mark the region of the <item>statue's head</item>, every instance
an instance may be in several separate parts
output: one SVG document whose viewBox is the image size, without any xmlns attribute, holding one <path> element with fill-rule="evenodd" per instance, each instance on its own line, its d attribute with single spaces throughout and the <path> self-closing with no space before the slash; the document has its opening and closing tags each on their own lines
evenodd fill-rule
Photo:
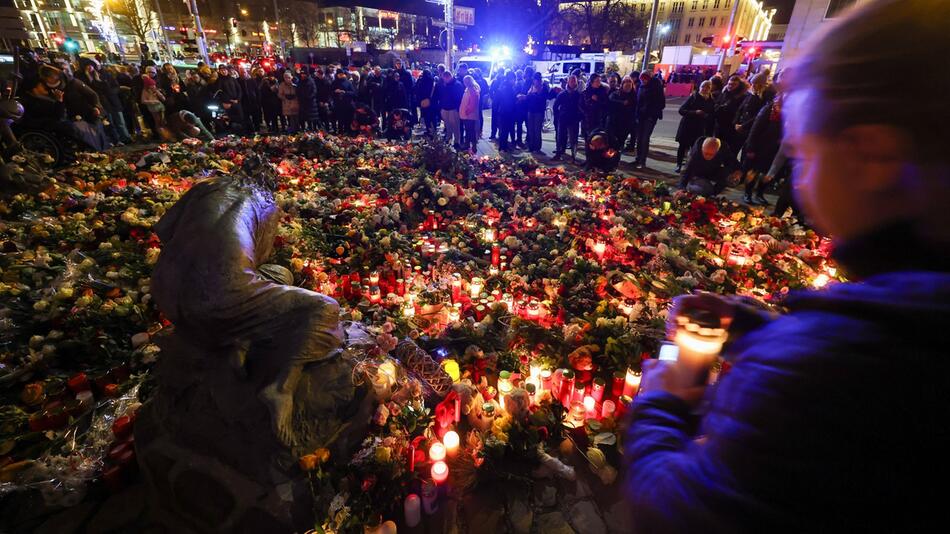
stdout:
<svg viewBox="0 0 950 534">
<path fill-rule="evenodd" d="M 245 184 L 257 187 L 272 192 L 277 191 L 277 178 L 276 173 L 272 165 L 263 157 L 257 154 L 253 154 L 245 157 L 240 173 L 240 178 Z"/>
</svg>

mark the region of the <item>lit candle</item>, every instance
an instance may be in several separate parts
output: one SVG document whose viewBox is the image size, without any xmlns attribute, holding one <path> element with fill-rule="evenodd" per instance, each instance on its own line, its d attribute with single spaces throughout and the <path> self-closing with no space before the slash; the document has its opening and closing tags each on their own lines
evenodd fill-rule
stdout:
<svg viewBox="0 0 950 534">
<path fill-rule="evenodd" d="M 457 303 L 460 299 L 461 295 L 462 284 L 461 275 L 458 273 L 454 273 L 452 276 L 451 288 L 452 294 L 452 301 Z"/>
<path fill-rule="evenodd" d="M 626 373 L 621 370 L 617 370 L 613 375 L 612 380 L 611 397 L 618 398 L 623 395 L 624 384 Z"/>
<path fill-rule="evenodd" d="M 501 264 L 500 246 L 496 244 L 492 246 L 490 251 L 491 261 L 491 266 L 497 267 Z"/>
<path fill-rule="evenodd" d="M 547 391 L 551 391 L 552 385 L 552 373 L 549 369 L 545 369 L 540 372 L 540 376 L 541 386 L 543 390 Z"/>
<path fill-rule="evenodd" d="M 529 366 L 529 377 L 536 379 L 540 378 L 541 369 L 540 365 L 531 363 Z"/>
<path fill-rule="evenodd" d="M 593 380 L 592 383 L 590 395 L 593 397 L 596 402 L 602 402 L 605 386 L 605 382 L 603 378 L 598 377 Z"/>
<path fill-rule="evenodd" d="M 567 423 L 575 428 L 583 426 L 586 419 L 586 411 L 582 402 L 573 402 L 567 416 Z"/>
<path fill-rule="evenodd" d="M 494 228 L 490 227 L 484 230 L 483 237 L 486 242 L 491 243 L 495 241 L 496 237 L 496 233 Z"/>
<path fill-rule="evenodd" d="M 499 268 L 493 265 L 489 267 L 489 276 L 493 277 L 498 275 L 500 272 Z"/>
<path fill-rule="evenodd" d="M 444 461 L 438 461 L 433 464 L 431 468 L 431 472 L 432 480 L 437 484 L 442 484 L 448 479 L 449 469 L 447 465 Z"/>
<path fill-rule="evenodd" d="M 470 291 L 470 296 L 476 299 L 481 292 L 483 285 L 483 280 L 479 277 L 473 277 L 469 285 Z"/>
<path fill-rule="evenodd" d="M 380 275 L 378 271 L 372 271 L 369 277 L 370 285 L 377 285 L 379 281 L 380 277 Z"/>
<path fill-rule="evenodd" d="M 460 442 L 460 436 L 454 431 L 449 430 L 443 437 L 443 443 L 445 452 L 448 458 L 453 458 L 457 455 Z"/>
<path fill-rule="evenodd" d="M 416 527 L 421 521 L 421 500 L 419 496 L 413 493 L 407 496 L 404 502 L 405 525 L 409 527 Z"/>
<path fill-rule="evenodd" d="M 639 389 L 641 378 L 641 373 L 629 368 L 626 373 L 623 391 L 623 396 L 633 397 Z"/>
<path fill-rule="evenodd" d="M 586 418 L 597 418 L 596 403 L 595 399 L 592 396 L 588 395 L 583 398 L 583 404 L 586 411 Z"/>
<path fill-rule="evenodd" d="M 604 418 L 613 417 L 616 409 L 616 405 L 614 401 L 610 400 L 604 400 L 602 406 L 601 417 Z"/>
<path fill-rule="evenodd" d="M 501 302 L 504 303 L 509 313 L 513 312 L 514 306 L 514 298 L 512 294 L 508 293 L 504 293 L 501 298 Z"/>
<path fill-rule="evenodd" d="M 529 319 L 538 319 L 541 313 L 539 301 L 533 299 L 528 303 L 527 310 L 527 315 Z"/>
<path fill-rule="evenodd" d="M 371 303 L 376 304 L 381 303 L 381 289 L 377 286 L 371 286 L 369 293 L 369 299 Z"/>
<path fill-rule="evenodd" d="M 405 280 L 402 278 L 398 278 L 396 282 L 396 289 L 397 295 L 402 296 L 404 295 L 406 291 L 406 287 Z"/>
<path fill-rule="evenodd" d="M 497 385 L 500 408 L 505 409 L 505 396 L 513 390 L 513 386 L 510 380 L 511 373 L 508 371 L 500 371 Z"/>
<path fill-rule="evenodd" d="M 606 243 L 601 239 L 597 239 L 593 246 L 593 250 L 599 259 L 603 258 L 606 251 Z"/>
<path fill-rule="evenodd" d="M 455 323 L 459 321 L 461 317 L 460 304 L 456 304 L 451 307 L 448 312 L 448 319 L 450 323 Z"/>
<path fill-rule="evenodd" d="M 566 369 L 562 373 L 560 392 L 559 398 L 563 406 L 568 407 L 572 405 L 575 380 L 573 371 Z"/>
<path fill-rule="evenodd" d="M 403 316 L 407 318 L 415 317 L 415 306 L 414 302 L 410 299 L 403 304 L 402 311 Z"/>
<path fill-rule="evenodd" d="M 446 455 L 446 447 L 442 443 L 436 442 L 430 446 L 429 451 L 429 457 L 431 461 L 436 462 L 440 461 L 445 459 Z"/>
</svg>

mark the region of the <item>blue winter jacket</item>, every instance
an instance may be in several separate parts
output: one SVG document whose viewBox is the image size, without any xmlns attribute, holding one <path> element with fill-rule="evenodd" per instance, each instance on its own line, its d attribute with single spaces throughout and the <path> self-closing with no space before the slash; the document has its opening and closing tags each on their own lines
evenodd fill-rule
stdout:
<svg viewBox="0 0 950 534">
<path fill-rule="evenodd" d="M 837 284 L 825 290 L 801 293 L 786 299 L 788 313 L 745 334 L 728 347 L 735 365 L 708 394 L 709 407 L 701 420 L 694 419 L 687 404 L 667 393 L 647 393 L 637 398 L 626 443 L 627 490 L 637 533 L 912 532 L 933 531 L 934 525 L 944 523 L 950 438 L 950 371 L 950 345 L 943 337 L 950 335 L 950 258 L 931 250 L 915 253 L 910 239 L 890 235 L 864 253 L 877 250 L 884 259 L 865 258 L 889 268 L 858 283 Z M 938 270 L 909 269 L 905 259 L 926 256 L 931 258 L 921 265 L 942 267 Z"/>
</svg>

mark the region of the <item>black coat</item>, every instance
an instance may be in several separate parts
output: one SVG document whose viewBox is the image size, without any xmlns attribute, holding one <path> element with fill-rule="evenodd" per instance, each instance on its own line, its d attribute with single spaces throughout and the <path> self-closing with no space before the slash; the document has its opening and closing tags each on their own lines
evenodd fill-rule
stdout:
<svg viewBox="0 0 950 534">
<path fill-rule="evenodd" d="M 260 80 L 252 77 L 240 79 L 243 93 L 243 98 L 242 102 L 247 111 L 258 109 L 261 107 L 261 101 Z"/>
<path fill-rule="evenodd" d="M 279 84 L 276 83 L 271 85 L 267 79 L 261 81 L 260 87 L 261 103 L 263 111 L 267 116 L 281 115 L 282 111 L 282 103 L 278 95 Z"/>
<path fill-rule="evenodd" d="M 707 138 L 701 136 L 695 142 L 689 154 L 686 166 L 683 172 L 683 180 L 687 181 L 696 178 L 704 178 L 713 182 L 719 182 L 724 180 L 738 168 L 736 158 L 729 146 L 723 143 L 715 156 L 710 160 L 706 160 L 702 153 L 702 145 Z"/>
<path fill-rule="evenodd" d="M 333 102 L 334 110 L 338 113 L 352 113 L 354 106 L 354 100 L 357 94 L 348 78 L 334 80 L 331 85 L 331 93 L 333 96 Z M 343 93 L 336 93 L 337 90 L 341 90 Z"/>
<path fill-rule="evenodd" d="M 737 91 L 724 91 L 716 101 L 715 107 L 714 130 L 714 135 L 727 143 L 734 143 L 735 135 L 735 130 L 734 126 L 736 117 L 740 106 L 746 95 L 745 87 L 741 86 Z"/>
<path fill-rule="evenodd" d="M 318 115 L 316 94 L 317 90 L 313 79 L 308 76 L 305 78 L 300 78 L 297 85 L 297 97 L 299 104 L 299 120 L 304 121 L 314 121 L 318 120 Z"/>
<path fill-rule="evenodd" d="M 584 120 L 588 129 L 592 129 L 603 126 L 606 120 L 606 116 L 608 107 L 608 87 L 603 84 L 598 88 L 588 85 L 582 93 L 582 107 L 584 114 Z"/>
<path fill-rule="evenodd" d="M 316 98 L 317 104 L 331 104 L 333 98 L 333 94 L 331 88 L 331 82 L 324 77 L 323 79 L 316 77 L 312 78 L 316 88 Z"/>
<path fill-rule="evenodd" d="M 408 109 L 410 100 L 403 82 L 388 78 L 384 81 L 383 88 L 384 99 L 383 106 L 383 110 L 387 112 L 397 109 Z"/>
<path fill-rule="evenodd" d="M 779 150 L 783 135 L 782 117 L 777 105 L 774 101 L 762 107 L 752 124 L 743 152 L 743 169 L 764 173 L 769 172 L 771 164 Z"/>
<path fill-rule="evenodd" d="M 493 97 L 494 103 L 497 107 L 497 112 L 500 118 L 510 120 L 514 120 L 517 115 L 517 104 L 515 84 L 506 80 L 500 82 Z"/>
<path fill-rule="evenodd" d="M 554 119 L 558 125 L 576 124 L 582 119 L 583 115 L 581 107 L 581 100 L 582 96 L 579 91 L 570 91 L 565 89 L 559 93 L 555 99 L 553 106 Z"/>
<path fill-rule="evenodd" d="M 398 73 L 400 82 L 402 85 L 406 95 L 409 99 L 413 94 L 413 90 L 414 84 L 413 79 L 411 74 L 408 70 L 404 69 L 399 69 L 394 71 Z"/>
<path fill-rule="evenodd" d="M 525 106 L 527 113 L 544 113 L 546 108 L 547 102 L 551 97 L 551 91 L 547 83 L 543 81 L 541 92 L 530 93 L 526 93 Z"/>
<path fill-rule="evenodd" d="M 635 126 L 637 111 L 637 93 L 635 89 L 625 94 L 622 90 L 617 90 L 610 93 L 609 102 L 608 127 L 610 130 L 619 131 L 627 129 L 631 129 Z"/>
<path fill-rule="evenodd" d="M 663 82 L 655 77 L 648 82 L 642 85 L 638 88 L 637 101 L 637 117 L 638 121 L 650 120 L 654 119 L 658 120 L 662 120 L 662 112 L 666 104 Z"/>
<path fill-rule="evenodd" d="M 740 147 L 745 143 L 754 122 L 759 111 L 765 103 L 764 99 L 750 91 L 746 95 L 742 100 L 737 110 L 734 120 L 734 128 L 733 146 Z M 741 125 L 741 131 L 735 128 Z"/>
<path fill-rule="evenodd" d="M 679 107 L 679 113 L 682 117 L 677 130 L 675 138 L 677 142 L 690 146 L 700 137 L 711 134 L 715 108 L 715 104 L 712 97 L 704 98 L 695 92 Z M 704 115 L 699 115 L 700 110 Z"/>
<path fill-rule="evenodd" d="M 441 110 L 453 110 L 457 111 L 459 109 L 464 91 L 464 87 L 457 79 L 453 78 L 448 84 L 442 83 L 437 86 L 437 92 L 439 96 L 439 105 Z"/>
<path fill-rule="evenodd" d="M 238 80 L 230 76 L 219 76 L 218 80 L 215 83 L 215 90 L 216 92 L 220 91 L 218 98 L 221 102 L 235 100 L 240 102 L 242 99 L 243 93 L 242 95 L 241 85 Z"/>
</svg>

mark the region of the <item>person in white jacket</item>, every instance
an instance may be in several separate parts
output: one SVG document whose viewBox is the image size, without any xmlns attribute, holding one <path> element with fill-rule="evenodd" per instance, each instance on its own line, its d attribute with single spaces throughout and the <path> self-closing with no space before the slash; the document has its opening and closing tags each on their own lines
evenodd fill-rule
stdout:
<svg viewBox="0 0 950 534">
<path fill-rule="evenodd" d="M 480 88 L 472 76 L 466 75 L 463 80 L 464 86 L 465 87 L 459 110 L 459 115 L 464 133 L 461 149 L 468 150 L 474 154 L 477 150 L 477 146 L 479 130 L 479 121 L 481 113 L 480 104 Z"/>
</svg>

